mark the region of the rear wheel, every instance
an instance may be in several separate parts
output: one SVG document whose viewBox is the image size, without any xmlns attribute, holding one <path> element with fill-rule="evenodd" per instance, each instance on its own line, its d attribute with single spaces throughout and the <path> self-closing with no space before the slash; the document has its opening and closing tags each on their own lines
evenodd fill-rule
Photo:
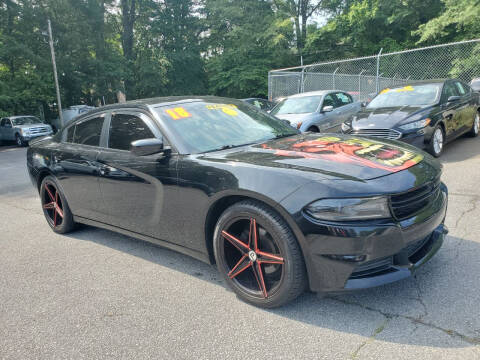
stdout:
<svg viewBox="0 0 480 360">
<path fill-rule="evenodd" d="M 217 223 L 214 236 L 214 245 L 215 257 L 218 268 L 228 284 L 241 299 L 257 306 L 268 308 L 280 306 L 296 298 L 304 291 L 306 283 L 306 274 L 304 262 L 297 240 L 286 223 L 279 215 L 263 204 L 252 201 L 245 201 L 233 205 L 223 213 Z"/>
<path fill-rule="evenodd" d="M 429 146 L 428 150 L 430 154 L 431 154 L 435 157 L 439 157 L 443 151 L 444 144 L 445 142 L 445 138 L 443 128 L 440 126 L 438 124 L 434 130 Z"/>
<path fill-rule="evenodd" d="M 46 220 L 54 232 L 63 234 L 72 231 L 75 226 L 72 213 L 64 196 L 60 190 L 56 180 L 53 176 L 48 176 L 43 179 L 40 190 L 41 203 Z"/>
<path fill-rule="evenodd" d="M 466 134 L 471 137 L 477 137 L 479 133 L 480 121 L 480 113 L 478 112 L 477 112 L 474 119 L 471 130 Z"/>
</svg>

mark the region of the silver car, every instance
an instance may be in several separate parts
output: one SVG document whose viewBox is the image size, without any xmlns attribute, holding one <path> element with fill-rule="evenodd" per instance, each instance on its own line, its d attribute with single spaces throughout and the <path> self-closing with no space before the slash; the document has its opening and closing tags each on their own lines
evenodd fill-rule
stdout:
<svg viewBox="0 0 480 360">
<path fill-rule="evenodd" d="M 0 143 L 3 141 L 15 141 L 18 146 L 23 146 L 27 145 L 29 141 L 38 137 L 51 135 L 53 132 L 51 126 L 42 122 L 41 120 L 33 116 L 13 116 L 0 119 Z"/>
<path fill-rule="evenodd" d="M 286 98 L 281 101 L 272 109 L 271 114 L 278 118 L 289 122 L 291 126 L 303 131 L 322 132 L 340 132 L 342 123 L 361 109 L 361 102 L 354 102 L 353 98 L 347 92 L 336 90 L 323 90 L 298 94 Z"/>
</svg>

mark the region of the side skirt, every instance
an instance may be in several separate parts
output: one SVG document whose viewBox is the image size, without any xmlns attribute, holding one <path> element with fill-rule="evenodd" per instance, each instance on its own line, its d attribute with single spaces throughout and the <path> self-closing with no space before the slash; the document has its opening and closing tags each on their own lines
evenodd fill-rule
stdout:
<svg viewBox="0 0 480 360">
<path fill-rule="evenodd" d="M 95 227 L 101 228 L 115 232 L 138 239 L 144 241 L 181 253 L 189 256 L 199 260 L 206 263 L 211 264 L 211 262 L 208 255 L 198 251 L 194 250 L 175 244 L 165 241 L 154 238 L 134 232 L 114 226 L 93 220 L 78 216 L 74 216 L 74 220 L 75 222 Z"/>
</svg>

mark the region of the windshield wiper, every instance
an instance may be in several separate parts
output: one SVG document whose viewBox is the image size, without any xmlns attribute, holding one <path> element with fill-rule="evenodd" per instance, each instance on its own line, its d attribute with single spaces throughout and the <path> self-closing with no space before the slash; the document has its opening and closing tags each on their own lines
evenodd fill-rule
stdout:
<svg viewBox="0 0 480 360">
<path fill-rule="evenodd" d="M 221 146 L 221 147 L 210 150 L 208 150 L 201 153 L 206 153 L 218 151 L 229 149 L 246 146 L 259 143 L 260 142 L 252 142 L 250 143 L 234 145 L 232 144 Z"/>
</svg>

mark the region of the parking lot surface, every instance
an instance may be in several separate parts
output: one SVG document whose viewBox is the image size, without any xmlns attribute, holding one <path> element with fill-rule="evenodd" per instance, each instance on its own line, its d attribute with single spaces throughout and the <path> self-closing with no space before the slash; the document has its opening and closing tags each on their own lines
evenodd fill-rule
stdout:
<svg viewBox="0 0 480 360">
<path fill-rule="evenodd" d="M 216 268 L 191 258 L 144 242 L 108 231 L 87 227 L 66 236 L 53 234 L 42 215 L 38 194 L 29 181 L 25 164 L 25 149 L 0 147 L 0 359 L 128 358 L 177 359 L 406 359 L 480 359 L 480 177 L 480 139 L 463 138 L 447 146 L 441 160 L 444 165 L 444 180 L 449 188 L 449 207 L 446 222 L 451 231 L 438 254 L 411 278 L 394 284 L 350 294 L 322 297 L 307 293 L 289 305 L 276 310 L 262 310 L 241 302 L 222 282 Z"/>
</svg>

